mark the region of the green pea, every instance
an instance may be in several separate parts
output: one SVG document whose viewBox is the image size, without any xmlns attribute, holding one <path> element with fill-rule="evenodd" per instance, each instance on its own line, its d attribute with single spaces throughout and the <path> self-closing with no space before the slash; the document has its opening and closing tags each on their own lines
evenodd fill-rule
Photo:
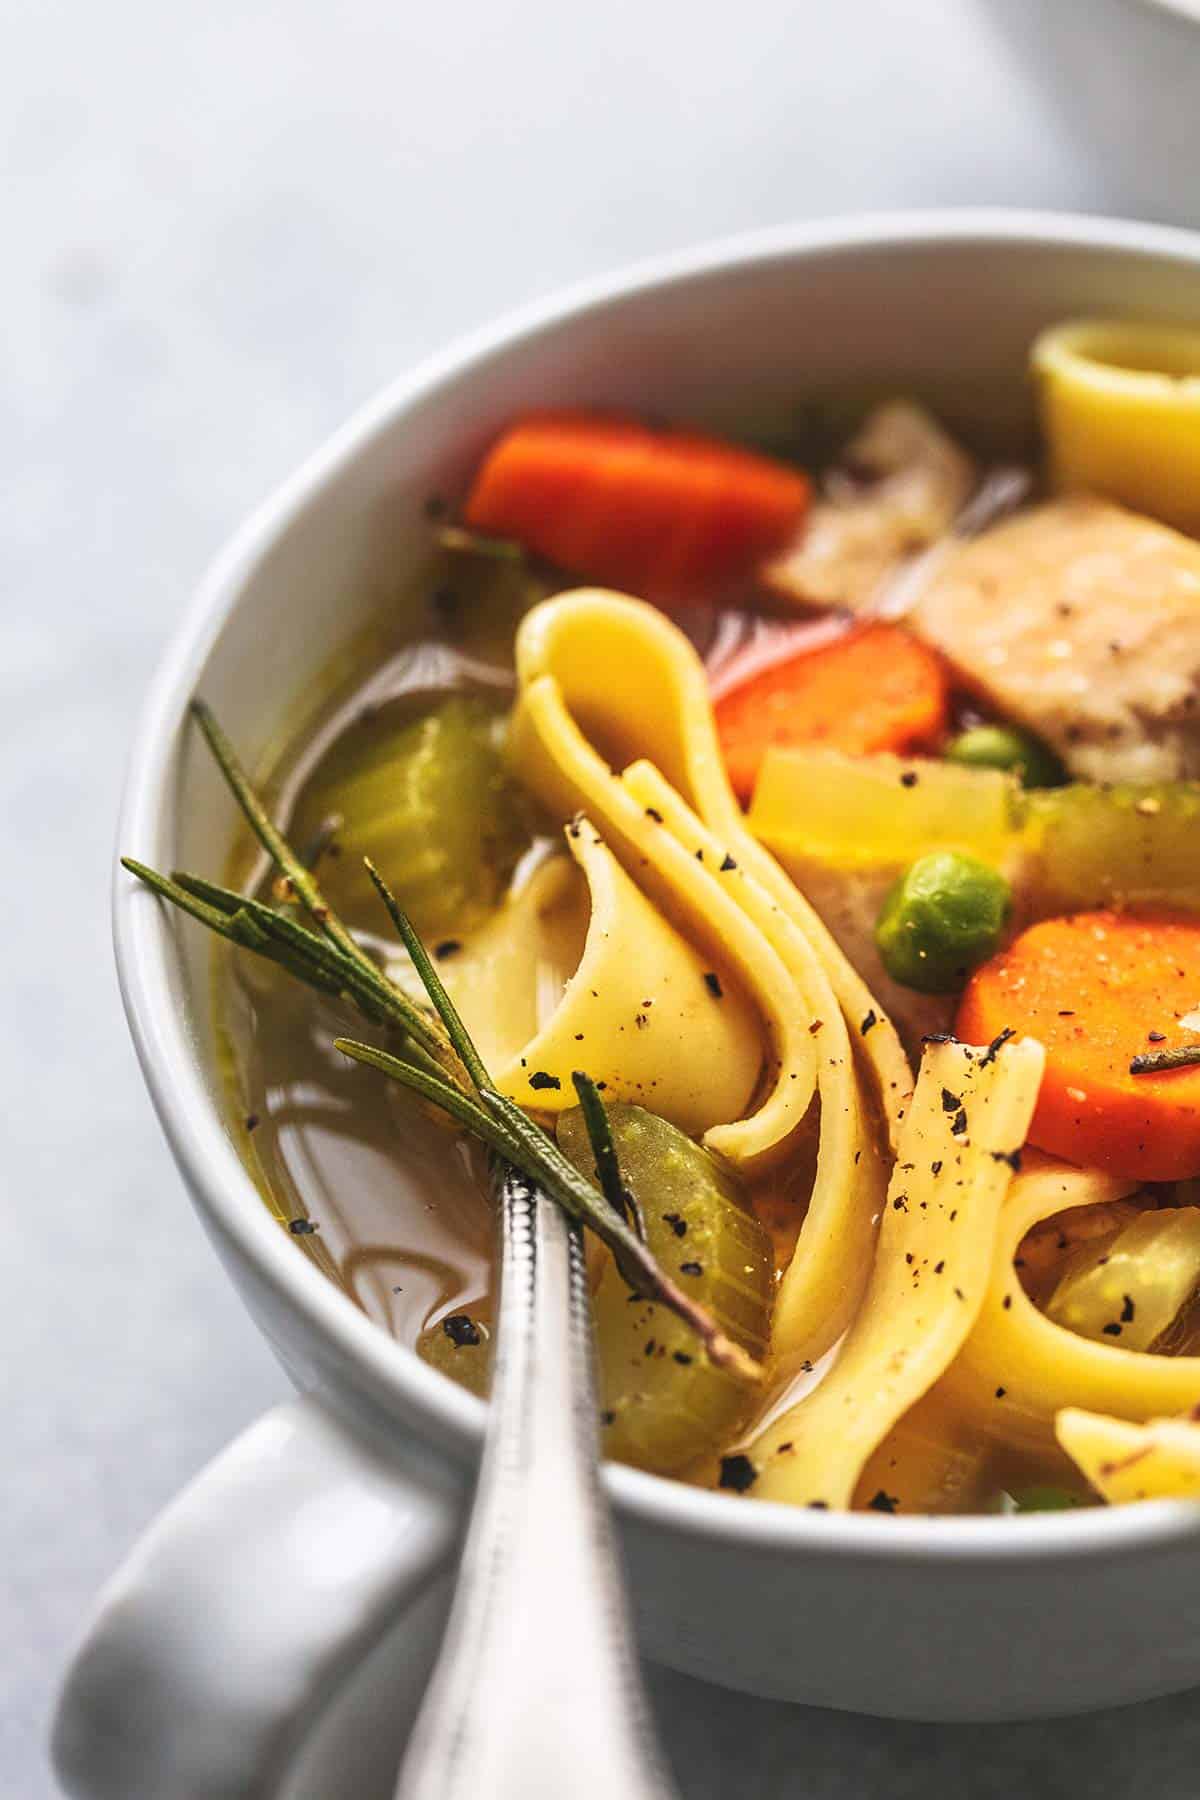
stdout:
<svg viewBox="0 0 1200 1800">
<path fill-rule="evenodd" d="M 1014 727 L 992 724 L 985 724 L 966 729 L 945 750 L 946 760 L 972 767 L 993 768 L 1014 773 L 1025 787 L 1042 788 L 1059 786 L 1066 780 L 1066 771 L 1054 753 L 1035 736 Z"/>
<path fill-rule="evenodd" d="M 972 857 L 954 851 L 938 851 L 919 857 L 895 883 L 884 899 L 874 937 L 887 973 L 897 982 L 926 993 L 950 992 L 960 987 L 972 970 L 996 952 L 1012 899 L 1008 883 L 996 870 Z"/>
</svg>

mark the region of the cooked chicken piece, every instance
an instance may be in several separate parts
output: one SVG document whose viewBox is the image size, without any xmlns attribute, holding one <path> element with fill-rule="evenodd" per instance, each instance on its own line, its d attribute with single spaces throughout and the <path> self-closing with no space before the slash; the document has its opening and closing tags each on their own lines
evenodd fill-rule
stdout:
<svg viewBox="0 0 1200 1800">
<path fill-rule="evenodd" d="M 782 596 L 804 605 L 841 606 L 854 610 L 867 603 L 901 564 L 945 534 L 970 494 L 977 476 L 972 460 L 922 409 L 907 401 L 893 401 L 876 409 L 846 448 L 841 463 L 824 477 L 822 497 L 813 505 L 799 541 L 762 572 L 766 585 Z"/>
<path fill-rule="evenodd" d="M 947 657 L 962 678 L 1005 715 L 1037 732 L 1077 776 L 1098 781 L 1144 782 L 1200 776 L 1200 544 L 1167 527 L 1099 499 L 1078 496 L 1043 504 L 954 549 L 936 570 L 907 618 L 912 628 Z"/>
</svg>

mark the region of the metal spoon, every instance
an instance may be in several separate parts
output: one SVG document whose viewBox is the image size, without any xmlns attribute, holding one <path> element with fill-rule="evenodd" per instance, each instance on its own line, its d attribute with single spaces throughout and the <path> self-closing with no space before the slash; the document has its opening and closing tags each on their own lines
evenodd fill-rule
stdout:
<svg viewBox="0 0 1200 1800">
<path fill-rule="evenodd" d="M 620 1567 L 599 1479 L 592 1326 L 581 1229 L 513 1171 L 500 1186 L 501 1269 L 496 1351 L 487 1437 L 449 1623 L 395 1791 L 399 1800 L 522 1800 L 569 1792 L 575 1800 L 671 1800 L 675 1793 L 656 1742 L 638 1669 Z"/>
</svg>

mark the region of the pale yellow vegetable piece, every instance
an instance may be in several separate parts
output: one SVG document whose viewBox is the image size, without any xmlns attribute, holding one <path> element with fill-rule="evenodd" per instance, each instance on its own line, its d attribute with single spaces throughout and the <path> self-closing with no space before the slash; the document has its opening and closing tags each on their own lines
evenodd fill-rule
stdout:
<svg viewBox="0 0 1200 1800">
<path fill-rule="evenodd" d="M 875 1260 L 863 1305 L 830 1372 L 816 1388 L 773 1422 L 751 1447 L 749 1454 L 759 1473 L 752 1493 L 758 1498 L 847 1509 L 865 1464 L 898 1420 L 932 1387 L 959 1351 L 978 1314 L 990 1277 L 997 1220 L 1035 1106 L 1045 1055 L 1037 1041 L 1025 1038 L 992 1051 L 951 1043 L 929 1046 L 901 1135 L 897 1163 L 890 1182 Z"/>
<path fill-rule="evenodd" d="M 1059 1281 L 1044 1310 L 1053 1321 L 1082 1336 L 1099 1342 L 1118 1341 L 1127 1350 L 1148 1351 L 1167 1332 L 1200 1283 L 1200 1207 L 1144 1211 L 1115 1237 L 1081 1253 Z"/>
<path fill-rule="evenodd" d="M 578 1104 L 570 1075 L 579 1068 L 604 1085 L 607 1098 L 640 1103 L 692 1135 L 741 1117 L 756 1086 L 763 1057 L 756 1011 L 723 960 L 716 968 L 646 899 L 585 817 L 568 827 L 567 843 L 585 877 L 590 897 L 590 918 L 580 959 L 546 1023 L 503 1064 L 491 1066 L 498 1089 L 528 1108 L 554 1112 Z M 516 987 L 530 991 L 528 950 L 511 941 L 518 963 Z M 496 1005 L 495 988 L 480 1006 Z"/>
<path fill-rule="evenodd" d="M 1086 320 L 1064 323 L 1040 334 L 1031 352 L 1052 479 L 1060 489 L 1090 489 L 1194 534 L 1200 533 L 1200 331 L 1135 322 Z"/>
<path fill-rule="evenodd" d="M 1157 1498 L 1200 1500 L 1200 1426 L 1191 1414 L 1182 1418 L 1154 1419 L 1142 1425 L 1076 1409 L 1064 1409 L 1055 1420 L 1058 1440 L 1092 1485 L 1112 1505 Z"/>
<path fill-rule="evenodd" d="M 599 817 L 592 795 L 601 779 L 641 758 L 654 764 L 747 876 L 757 882 L 808 941 L 823 971 L 825 991 L 836 998 L 853 1033 L 871 1011 L 878 1021 L 862 1045 L 893 1138 L 912 1087 L 911 1071 L 896 1033 L 822 922 L 777 863 L 750 832 L 725 774 L 703 665 L 685 636 L 656 609 L 625 596 L 601 590 L 576 590 L 539 605 L 524 619 L 515 642 L 520 693 L 512 740 L 519 770 L 545 804 L 565 817 L 584 803 Z M 645 849 L 629 843 L 613 846 L 622 857 L 639 857 Z M 813 992 L 819 1016 L 826 1019 L 829 1010 Z"/>
<path fill-rule="evenodd" d="M 1017 839 L 1018 782 L 1005 772 L 925 759 L 907 759 L 885 754 L 855 758 L 827 748 L 776 748 L 766 753 L 747 819 L 753 833 L 788 866 L 790 858 L 817 860 L 847 870 L 898 866 L 928 851 L 954 848 L 997 864 L 1013 849 Z"/>
<path fill-rule="evenodd" d="M 980 1428 L 996 1438 L 1041 1451 L 1052 1437 L 1055 1416 L 1063 1409 L 1074 1407 L 1140 1421 L 1186 1410 L 1200 1395 L 1200 1356 L 1153 1356 L 1122 1347 L 1120 1339 L 1092 1341 L 1062 1327 L 1043 1314 L 1026 1295 L 1012 1262 L 1031 1227 L 1058 1213 L 1081 1206 L 1108 1205 L 1135 1191 L 1137 1184 L 1033 1155 L 1013 1185 L 1001 1218 L 991 1276 L 979 1319 L 945 1379 L 946 1396 L 978 1420 Z"/>
</svg>

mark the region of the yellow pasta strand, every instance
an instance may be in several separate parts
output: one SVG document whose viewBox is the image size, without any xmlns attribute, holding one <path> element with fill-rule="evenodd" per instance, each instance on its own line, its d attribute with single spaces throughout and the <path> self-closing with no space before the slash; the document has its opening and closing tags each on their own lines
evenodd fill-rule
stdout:
<svg viewBox="0 0 1200 1800">
<path fill-rule="evenodd" d="M 821 1121 L 815 1184 L 799 1241 L 782 1283 L 774 1316 L 772 1358 L 781 1380 L 802 1362 L 822 1356 L 852 1322 L 869 1270 L 884 1181 L 855 1071 L 856 1045 L 869 1059 L 879 1038 L 875 1069 L 898 1120 L 911 1087 L 911 1074 L 889 1023 L 782 871 L 748 834 L 724 776 L 703 669 L 683 636 L 655 610 L 619 596 L 580 592 L 545 603 L 528 616 L 517 641 L 521 691 L 512 742 L 522 776 L 560 814 L 584 805 L 637 882 L 676 918 L 694 941 L 723 954 L 763 1013 L 775 1051 L 770 1090 L 749 1118 L 708 1132 L 706 1146 L 753 1173 L 786 1155 L 818 1089 Z M 840 965 L 844 994 L 836 993 L 830 963 Z M 846 995 L 853 996 L 853 1031 L 846 1028 Z"/>
<path fill-rule="evenodd" d="M 1200 1500 L 1200 1426 L 1191 1415 L 1178 1419 L 1155 1419 L 1141 1425 L 1104 1415 L 1068 1408 L 1059 1414 L 1056 1423 L 1057 1440 L 1097 1491 L 1112 1505 L 1157 1498 Z"/>
<path fill-rule="evenodd" d="M 1041 415 L 1054 484 L 1065 489 L 1085 489 L 1122 502 L 1190 533 L 1200 533 L 1200 332 L 1142 323 L 1091 320 L 1066 323 L 1044 332 L 1033 345 L 1032 364 L 1038 385 Z"/>
<path fill-rule="evenodd" d="M 493 1071 L 499 1089 L 527 1108 L 555 1112 L 577 1104 L 570 1073 L 580 1068 L 605 1085 L 609 1098 L 643 1104 L 689 1133 L 699 1134 L 742 1115 L 757 1083 L 762 1057 L 758 1020 L 753 1006 L 722 960 L 719 973 L 646 899 L 584 816 L 567 829 L 568 845 L 587 880 L 592 912 L 578 969 L 566 982 L 561 1001 L 542 1028 L 505 1067 Z"/>
<path fill-rule="evenodd" d="M 949 1042 L 927 1049 L 901 1140 L 865 1301 L 831 1370 L 814 1390 L 773 1422 L 751 1447 L 751 1459 L 759 1470 L 754 1496 L 803 1505 L 847 1509 L 866 1461 L 905 1412 L 935 1384 L 968 1335 L 988 1287 L 998 1212 L 1013 1176 L 1012 1155 L 1023 1144 L 1039 1089 L 1045 1052 L 1029 1038 L 990 1052 Z"/>
<path fill-rule="evenodd" d="M 742 983 L 767 1025 L 774 1053 L 770 1091 L 751 1116 L 722 1133 L 722 1154 L 742 1167 L 758 1166 L 785 1152 L 806 1114 L 815 1088 L 816 1054 L 806 1000 L 784 963 L 757 932 L 720 875 L 721 854 L 703 864 L 637 799 L 592 748 L 566 711 L 553 679 L 544 676 L 524 691 L 512 740 L 522 775 L 545 800 L 551 781 L 538 778 L 538 763 L 549 764 L 554 780 L 567 786 L 571 803 L 583 804 L 628 872 L 636 872 L 638 885 L 685 929 L 690 939 Z"/>
<path fill-rule="evenodd" d="M 515 641 L 520 697 L 513 734 L 521 773 L 550 807 L 564 817 L 581 804 L 577 765 L 569 772 L 543 736 L 554 704 L 592 749 L 600 768 L 610 773 L 642 758 L 654 764 L 747 874 L 760 884 L 809 942 L 853 1033 L 872 1011 L 877 1021 L 860 1048 L 874 1079 L 893 1142 L 913 1085 L 911 1071 L 896 1031 L 827 929 L 775 860 L 751 834 L 725 774 L 703 665 L 685 636 L 661 613 L 640 601 L 603 590 L 576 590 L 540 604 L 523 621 Z M 542 696 L 538 719 L 533 717 L 535 692 Z"/>
<path fill-rule="evenodd" d="M 759 884 L 739 866 L 724 873 L 746 917 L 780 958 L 807 1001 L 805 1033 L 815 1045 L 821 1120 L 816 1172 L 809 1203 L 792 1257 L 782 1277 L 773 1312 L 771 1358 L 774 1378 L 787 1379 L 803 1361 L 816 1361 L 846 1331 L 858 1308 L 869 1271 L 885 1183 L 881 1160 L 862 1103 L 846 1024 L 811 945 Z M 720 868 L 723 851 L 652 765 L 640 761 L 626 771 L 622 782 L 642 805 L 655 811 L 692 859 Z M 705 1143 L 714 1151 L 737 1161 L 737 1126 L 710 1130 Z"/>
<path fill-rule="evenodd" d="M 1200 1399 L 1200 1357 L 1151 1355 L 1123 1348 L 1115 1338 L 1096 1343 L 1060 1326 L 1041 1313 L 1025 1293 L 1012 1263 L 1022 1240 L 1033 1226 L 1067 1209 L 1112 1203 L 1133 1191 L 1137 1185 L 1044 1158 L 1030 1159 L 1032 1165 L 1015 1180 L 1000 1222 L 991 1279 L 976 1325 L 945 1379 L 946 1395 L 971 1413 L 984 1431 L 999 1439 L 1041 1450 L 1051 1440 L 1057 1413 L 1075 1407 L 1138 1422 L 1183 1411 Z"/>
</svg>

